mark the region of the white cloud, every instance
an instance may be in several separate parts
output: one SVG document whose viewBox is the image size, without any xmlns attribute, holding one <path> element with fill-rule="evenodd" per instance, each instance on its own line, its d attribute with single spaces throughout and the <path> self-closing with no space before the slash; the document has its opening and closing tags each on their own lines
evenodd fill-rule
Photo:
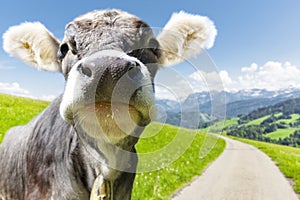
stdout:
<svg viewBox="0 0 300 200">
<path fill-rule="evenodd" d="M 232 80 L 229 76 L 227 71 L 223 71 L 217 72 L 216 71 L 208 72 L 198 71 L 193 73 L 188 77 L 191 79 L 191 85 L 192 83 L 194 89 L 198 92 L 205 91 L 212 91 L 212 90 L 216 91 L 220 91 L 224 90 L 224 83 L 232 84 Z"/>
<path fill-rule="evenodd" d="M 159 83 L 159 82 L 155 84 L 155 97 L 158 99 L 168 99 L 176 101 L 181 101 L 185 100 L 188 96 L 190 94 L 194 92 L 195 92 L 188 80 L 181 78 L 177 82 L 167 83 L 169 84 L 163 83 L 165 84 Z"/>
<path fill-rule="evenodd" d="M 49 95 L 35 96 L 30 93 L 29 90 L 22 88 L 19 83 L 15 82 L 11 83 L 1 83 L 0 81 L 0 93 L 10 94 L 11 95 L 24 97 L 43 100 L 50 101 L 51 101 L 57 97 L 53 95 Z"/>
<path fill-rule="evenodd" d="M 228 85 L 225 87 L 234 87 L 238 89 L 251 89 L 255 88 L 260 89 L 265 89 L 273 91 L 276 90 L 288 88 L 292 87 L 296 88 L 300 88 L 300 69 L 288 62 L 283 63 L 270 61 L 259 67 L 254 63 L 248 69 L 250 70 L 244 70 L 247 68 L 242 68 L 242 75 L 238 77 L 237 81 L 238 85 Z"/>
<path fill-rule="evenodd" d="M 20 87 L 19 83 L 15 82 L 11 83 L 1 83 L 0 81 L 0 93 L 5 93 L 13 95 L 22 96 L 29 96 L 29 91 L 21 87 Z"/>
<path fill-rule="evenodd" d="M 53 95 L 44 95 L 40 97 L 37 98 L 39 99 L 47 101 L 51 101 L 55 99 L 57 96 Z"/>
<path fill-rule="evenodd" d="M 242 66 L 241 71 L 247 73 L 252 73 L 254 72 L 258 69 L 258 65 L 255 63 L 254 63 L 249 66 L 251 67 L 243 67 Z"/>
<path fill-rule="evenodd" d="M 300 88 L 300 68 L 297 67 L 289 62 L 283 63 L 279 62 L 270 61 L 259 67 L 256 63 L 252 63 L 249 67 L 242 67 L 240 76 L 236 78 L 232 78 L 228 72 L 223 70 L 219 72 L 211 72 L 207 73 L 199 71 L 192 74 L 188 77 L 193 80 L 193 84 L 197 85 L 198 91 L 206 91 L 210 88 L 209 90 L 220 90 L 223 86 L 225 91 L 234 91 L 250 89 L 264 89 L 272 91 L 288 88 Z M 205 87 L 205 83 L 211 87 Z"/>
<path fill-rule="evenodd" d="M 187 75 L 185 75 L 177 71 L 172 68 L 164 68 L 158 72 L 156 77 L 155 80 L 155 95 L 157 99 L 169 99 L 179 101 L 183 101 L 190 94 L 194 92 L 193 83 L 192 85 Z"/>
<path fill-rule="evenodd" d="M 229 75 L 227 71 L 223 70 L 224 71 L 220 71 L 219 74 L 220 77 L 223 84 L 223 88 L 224 87 L 228 85 L 236 84 L 237 83 L 233 80 L 232 79 Z"/>
<path fill-rule="evenodd" d="M 172 93 L 173 92 L 171 92 L 166 88 L 161 87 L 157 86 L 155 86 L 155 97 L 158 99 L 165 99 L 176 100 L 176 99 Z"/>
</svg>

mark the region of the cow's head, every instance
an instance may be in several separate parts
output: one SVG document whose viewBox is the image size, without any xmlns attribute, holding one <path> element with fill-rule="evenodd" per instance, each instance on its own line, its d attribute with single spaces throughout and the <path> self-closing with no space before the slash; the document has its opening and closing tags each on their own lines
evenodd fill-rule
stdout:
<svg viewBox="0 0 300 200">
<path fill-rule="evenodd" d="M 17 57 L 29 65 L 38 69 L 49 71 L 57 71 L 63 73 L 67 82 L 60 107 L 60 113 L 64 120 L 73 124 L 79 123 L 86 133 L 95 138 L 104 137 L 115 143 L 134 131 L 137 126 L 145 126 L 151 121 L 155 112 L 154 104 L 154 90 L 153 81 L 159 67 L 176 64 L 199 53 L 205 48 L 210 48 L 213 44 L 216 33 L 214 25 L 208 18 L 181 12 L 175 14 L 156 38 L 151 28 L 137 17 L 126 12 L 118 10 L 103 10 L 90 12 L 77 18 L 66 26 L 65 34 L 61 43 L 40 23 L 24 23 L 18 26 L 11 27 L 4 35 L 4 49 L 12 55 Z M 104 134 L 99 133 L 99 126 Z"/>
</svg>

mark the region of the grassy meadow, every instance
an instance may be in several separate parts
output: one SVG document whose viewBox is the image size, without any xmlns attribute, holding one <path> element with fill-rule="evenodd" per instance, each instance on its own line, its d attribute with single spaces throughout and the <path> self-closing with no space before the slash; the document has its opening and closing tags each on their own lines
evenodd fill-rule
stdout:
<svg viewBox="0 0 300 200">
<path fill-rule="evenodd" d="M 215 159 L 221 154 L 225 147 L 225 140 L 218 139 L 216 144 L 212 150 L 203 158 L 199 157 L 201 147 L 205 140 L 206 136 L 206 132 L 202 131 L 184 129 L 170 125 L 157 123 L 154 122 L 149 125 L 144 132 L 141 139 L 136 146 L 138 153 L 142 154 L 156 152 L 165 147 L 176 140 L 178 133 L 180 133 L 189 137 L 184 137 L 192 140 L 190 145 L 184 147 L 185 141 L 177 141 L 178 148 L 182 148 L 185 150 L 179 155 L 173 155 L 179 157 L 170 163 L 162 163 L 162 165 L 154 171 L 138 173 L 135 180 L 132 199 L 169 199 L 171 195 L 175 193 L 178 189 L 192 180 L 195 176 L 200 175 L 205 168 Z M 0 142 L 7 130 L 12 127 L 18 125 L 25 124 L 50 104 L 47 102 L 5 95 L 0 95 Z M 165 159 L 167 153 L 160 153 L 158 159 Z M 143 168 L 141 161 L 138 166 L 139 170 Z"/>
<path fill-rule="evenodd" d="M 295 113 L 289 114 L 284 113 L 280 112 L 270 114 L 259 118 L 255 118 L 249 114 L 240 118 L 234 118 L 230 120 L 227 120 L 227 123 L 232 124 L 228 126 L 224 126 L 223 133 L 228 135 L 260 141 L 262 141 L 290 146 L 296 147 L 300 147 L 300 139 L 298 135 L 300 128 L 300 114 Z"/>
<path fill-rule="evenodd" d="M 248 125 L 246 126 L 251 125 L 259 125 L 265 120 L 271 116 L 269 115 L 262 117 L 251 121 L 244 125 Z"/>
<path fill-rule="evenodd" d="M 279 138 L 283 139 L 283 138 L 287 137 L 292 134 L 297 130 L 299 130 L 299 128 L 290 128 L 286 129 L 277 129 L 276 131 L 266 134 L 266 136 L 272 139 L 280 140 L 279 139 Z"/>
<path fill-rule="evenodd" d="M 49 105 L 49 102 L 37 100 L 26 98 L 18 97 L 2 94 L 0 94 L 0 142 L 1 142 L 4 136 L 4 135 L 8 129 L 14 126 L 21 125 L 23 125 L 27 123 L 35 116 L 43 110 Z"/>
<path fill-rule="evenodd" d="M 194 130 L 182 129 L 183 133 L 194 135 L 195 137 L 192 143 L 188 148 L 177 160 L 161 169 L 156 171 L 140 173 L 137 176 L 134 184 L 133 197 L 134 200 L 143 199 L 168 199 L 177 190 L 192 180 L 195 176 L 200 175 L 205 168 L 214 160 L 218 157 L 225 147 L 225 141 L 220 139 L 219 138 L 213 149 L 209 152 L 207 156 L 200 158 L 200 150 L 206 136 L 206 132 L 201 132 Z M 169 143 L 175 138 L 179 127 L 172 126 L 166 124 L 161 128 L 162 124 L 157 123 L 153 123 L 148 126 L 143 135 L 151 134 L 154 129 L 160 128 L 160 131 L 156 135 L 146 139 L 141 139 L 137 145 L 137 151 L 143 153 L 156 151 Z"/>
<path fill-rule="evenodd" d="M 292 134 L 297 130 L 299 130 L 299 128 L 294 128 L 288 127 L 290 128 L 277 128 L 277 130 L 266 134 L 266 136 L 272 139 L 279 140 L 279 138 L 283 139 L 283 138 L 287 137 Z M 278 120 L 273 124 L 278 124 L 282 123 L 287 124 L 291 123 L 295 123 L 300 116 L 298 115 L 300 114 L 291 114 L 291 119 L 282 119 Z M 254 120 L 252 120 L 242 126 L 259 125 L 265 120 L 268 119 L 271 115 L 268 115 Z M 273 116 L 278 117 L 283 114 L 281 113 L 277 113 Z"/>
</svg>

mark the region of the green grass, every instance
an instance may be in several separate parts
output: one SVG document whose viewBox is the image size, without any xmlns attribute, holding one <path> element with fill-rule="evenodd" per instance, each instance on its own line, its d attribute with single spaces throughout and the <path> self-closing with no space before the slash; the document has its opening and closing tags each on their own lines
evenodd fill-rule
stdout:
<svg viewBox="0 0 300 200">
<path fill-rule="evenodd" d="M 288 178 L 292 179 L 294 183 L 293 187 L 296 192 L 300 194 L 300 148 L 295 148 L 286 146 L 278 145 L 267 143 L 250 140 L 239 138 L 234 137 L 234 139 L 247 143 L 256 147 L 271 157 L 271 158 L 276 164 L 284 175 Z"/>
<path fill-rule="evenodd" d="M 259 125 L 265 120 L 271 116 L 269 115 L 262 117 L 251 121 L 244 125 L 248 125 L 246 126 L 251 125 Z"/>
<path fill-rule="evenodd" d="M 279 138 L 284 139 L 284 138 L 289 136 L 289 135 L 294 133 L 294 131 L 300 129 L 298 128 L 288 128 L 286 129 L 277 129 L 276 131 L 266 134 L 266 136 L 272 139 L 274 139 L 278 140 Z"/>
<path fill-rule="evenodd" d="M 225 129 L 229 128 L 229 127 L 234 125 L 238 125 L 238 122 L 239 118 L 232 118 L 230 119 L 226 119 L 224 123 L 223 129 L 225 130 L 222 131 L 221 135 L 226 135 L 227 133 L 227 131 Z"/>
<path fill-rule="evenodd" d="M 267 134 L 265 135 L 272 139 L 278 140 L 279 138 L 284 139 L 285 137 L 289 137 L 289 135 L 294 133 L 294 131 L 300 129 L 298 128 L 289 128 L 283 129 L 279 128 L 275 131 Z M 255 125 L 259 125 L 265 120 L 271 116 L 272 115 L 268 115 L 263 117 L 250 121 L 243 126 Z M 281 122 L 285 122 L 283 123 L 289 124 L 291 121 L 292 123 L 296 122 L 299 117 L 299 115 L 297 114 L 291 114 L 292 119 L 285 119 L 277 120 L 276 122 L 272 122 L 278 124 Z M 281 113 L 277 113 L 276 112 L 275 117 L 278 117 L 283 114 Z"/>
<path fill-rule="evenodd" d="M 193 130 L 185 129 L 169 125 L 165 125 L 158 123 L 151 123 L 146 129 L 136 147 L 139 154 L 140 160 L 138 167 L 139 171 L 143 171 L 151 161 L 145 160 L 145 158 L 143 163 L 142 155 L 151 152 L 158 152 L 157 157 L 153 158 L 153 164 L 159 164 L 155 171 L 138 173 L 134 184 L 133 195 L 133 199 L 169 199 L 174 192 L 192 180 L 195 176 L 200 175 L 205 168 L 215 159 L 221 154 L 225 147 L 225 140 L 219 139 L 212 150 L 203 158 L 199 157 L 201 147 L 203 143 L 207 144 L 206 133 Z M 17 125 L 25 124 L 44 109 L 50 103 L 41 101 L 5 95 L 0 95 L 0 141 L 6 131 L 10 128 Z M 168 151 L 160 152 L 161 149 L 171 146 L 176 147 Z M 169 163 L 170 159 L 174 157 L 176 158 L 173 162 Z M 212 139 L 211 134 L 208 138 Z M 178 150 L 184 150 L 179 153 Z M 178 137 L 179 134 L 183 137 Z"/>
<path fill-rule="evenodd" d="M 239 118 L 232 118 L 230 119 L 226 119 L 224 123 L 224 128 L 226 128 L 233 125 L 238 125 L 238 122 Z"/>
<path fill-rule="evenodd" d="M 234 125 L 238 125 L 238 122 L 239 118 L 229 118 L 231 119 L 226 119 L 223 121 L 219 121 L 212 124 L 211 126 L 201 129 L 199 129 L 206 132 L 208 131 L 212 132 L 217 133 L 223 129 L 228 128 L 230 126 Z"/>
<path fill-rule="evenodd" d="M 300 114 L 291 114 L 291 119 L 285 119 L 277 120 L 276 123 L 278 123 L 283 122 L 287 124 L 296 122 L 297 120 L 297 118 L 298 120 L 300 116 L 298 115 Z"/>
<path fill-rule="evenodd" d="M 220 127 L 222 127 L 224 129 L 230 126 L 234 125 L 238 125 L 238 122 L 239 118 L 229 118 L 231 119 L 226 119 L 223 121 L 216 122 L 213 126 Z"/>
<path fill-rule="evenodd" d="M 22 125 L 27 123 L 35 116 L 43 110 L 49 105 L 49 102 L 19 97 L 16 97 L 8 95 L 0 94 L 0 142 L 1 142 L 7 130 L 12 127 L 18 125 Z"/>
<path fill-rule="evenodd" d="M 297 121 L 297 120 L 300 116 L 299 114 L 291 114 L 292 119 L 282 119 L 278 120 L 275 122 L 273 123 L 279 124 L 281 122 L 285 122 L 283 123 L 289 124 L 291 122 L 293 123 Z M 249 123 L 244 124 L 247 126 L 250 125 L 259 125 L 265 120 L 271 116 L 272 115 L 268 115 L 263 117 L 247 122 Z M 277 113 L 276 112 L 275 117 L 278 117 L 283 114 L 281 113 Z"/>
<path fill-rule="evenodd" d="M 299 114 L 291 114 L 292 119 L 281 119 L 276 121 L 275 123 L 286 122 L 284 123 L 289 124 L 291 122 L 293 123 L 297 121 L 297 120 L 300 116 Z M 265 120 L 271 116 L 272 115 L 268 115 L 263 117 L 262 117 L 251 121 L 245 124 L 246 125 L 259 125 Z M 278 117 L 283 114 L 281 113 L 277 113 L 276 112 L 275 117 Z"/>
<path fill-rule="evenodd" d="M 192 143 L 188 148 L 177 160 L 161 169 L 155 171 L 139 173 L 137 176 L 134 184 L 133 195 L 132 199 L 136 200 L 139 199 L 149 199 L 153 200 L 160 199 L 169 199 L 172 194 L 179 188 L 183 186 L 190 181 L 196 176 L 201 174 L 208 164 L 215 160 L 225 148 L 225 141 L 220 139 L 217 142 L 214 148 L 203 158 L 199 158 L 200 150 L 206 136 L 205 132 L 193 131 L 195 130 L 180 129 L 183 134 L 191 134 L 194 138 Z M 174 141 L 178 132 L 178 127 L 156 123 L 153 123 L 148 126 L 143 135 L 148 135 L 159 130 L 157 134 L 151 137 L 141 139 L 137 145 L 137 152 L 142 153 L 157 151 L 171 142 Z M 162 153 L 157 160 L 166 158 L 168 153 Z M 179 141 L 178 148 L 185 148 Z M 139 165 L 139 169 L 145 167 Z M 183 145 L 186 142 L 182 141 Z"/>
</svg>

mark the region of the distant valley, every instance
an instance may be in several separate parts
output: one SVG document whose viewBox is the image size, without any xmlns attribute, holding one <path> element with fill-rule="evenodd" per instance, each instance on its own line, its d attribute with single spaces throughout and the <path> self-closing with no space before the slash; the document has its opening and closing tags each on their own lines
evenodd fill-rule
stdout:
<svg viewBox="0 0 300 200">
<path fill-rule="evenodd" d="M 224 131 L 226 131 L 227 135 L 235 136 L 249 139 L 273 143 L 290 146 L 296 147 L 300 147 L 300 98 L 294 98 L 296 99 L 291 99 L 275 104 L 275 105 L 257 109 L 253 111 L 246 115 L 242 115 L 234 121 L 226 127 L 224 127 Z"/>
<path fill-rule="evenodd" d="M 229 118 L 237 117 L 243 115 L 245 115 L 259 108 L 274 105 L 289 99 L 300 97 L 300 89 L 295 89 L 294 88 L 276 91 L 270 91 L 257 89 L 249 90 L 244 90 L 236 92 L 217 92 L 213 93 L 205 92 L 195 93 L 190 95 L 182 102 L 165 99 L 158 99 L 156 103 L 159 107 L 158 117 L 157 121 L 166 122 L 175 125 L 183 125 L 189 128 L 195 128 L 195 118 L 191 123 L 192 125 L 184 121 L 186 119 L 181 119 L 182 115 L 186 116 L 190 114 L 193 118 L 198 117 L 199 125 L 215 120 L 219 116 Z M 212 107 L 214 112 L 212 114 Z"/>
</svg>

